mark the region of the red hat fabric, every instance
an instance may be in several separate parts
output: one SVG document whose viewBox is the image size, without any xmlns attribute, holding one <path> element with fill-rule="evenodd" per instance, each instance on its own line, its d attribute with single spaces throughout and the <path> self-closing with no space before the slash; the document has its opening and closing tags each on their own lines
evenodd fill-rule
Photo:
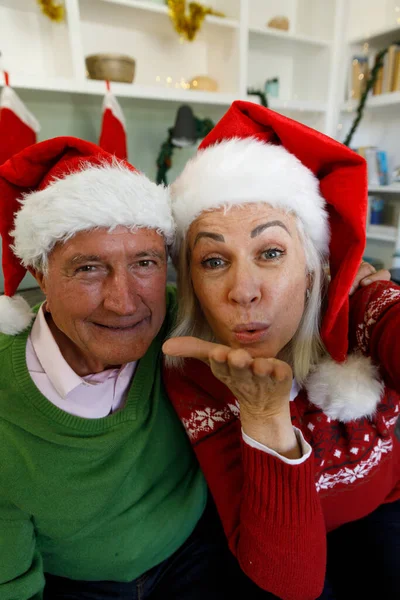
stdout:
<svg viewBox="0 0 400 600">
<path fill-rule="evenodd" d="M 174 230 L 168 191 L 162 186 L 158 186 L 126 162 L 120 161 L 94 144 L 72 137 L 59 137 L 36 144 L 25 149 L 0 166 L 0 233 L 2 237 L 2 257 L 5 295 L 0 298 L 0 331 L 11 334 L 18 333 L 30 323 L 30 313 L 21 314 L 21 299 L 13 297 L 28 267 L 39 268 L 45 264 L 48 254 L 57 242 L 64 240 L 81 231 L 102 227 L 111 228 L 120 225 L 154 228 L 164 235 L 168 244 L 172 241 Z"/>
<path fill-rule="evenodd" d="M 120 159 L 126 160 L 128 156 L 126 128 L 124 116 L 121 108 L 115 96 L 108 90 L 103 101 L 103 113 L 99 145 L 101 148 Z"/>
<path fill-rule="evenodd" d="M 182 232 L 202 210 L 225 203 L 239 203 L 259 200 L 274 204 L 278 196 L 277 205 L 292 209 L 302 220 L 315 244 L 322 252 L 329 239 L 325 216 L 327 211 L 330 231 L 329 254 L 331 282 L 329 286 L 327 310 L 324 314 L 321 332 L 323 341 L 332 358 L 339 362 L 346 360 L 348 346 L 349 292 L 362 259 L 366 240 L 365 229 L 367 205 L 367 168 L 363 158 L 340 143 L 318 132 L 280 114 L 250 102 L 236 101 L 200 145 L 199 151 L 171 187 L 172 204 L 178 232 Z M 244 156 L 246 139 L 250 148 L 246 165 Z M 236 156 L 230 149 L 237 145 Z M 260 148 L 260 141 L 265 148 Z"/>
<path fill-rule="evenodd" d="M 7 85 L 3 87 L 0 96 L 0 165 L 7 160 L 14 154 L 26 147 L 37 142 L 37 134 L 40 129 L 40 125 L 12 88 Z"/>
</svg>

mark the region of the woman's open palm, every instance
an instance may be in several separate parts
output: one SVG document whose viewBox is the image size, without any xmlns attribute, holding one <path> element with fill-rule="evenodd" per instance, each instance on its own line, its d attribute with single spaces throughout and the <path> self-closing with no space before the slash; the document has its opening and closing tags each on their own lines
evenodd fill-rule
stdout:
<svg viewBox="0 0 400 600">
<path fill-rule="evenodd" d="M 286 362 L 273 358 L 253 358 L 250 353 L 243 349 L 233 349 L 227 346 L 206 341 L 193 337 L 179 337 L 168 340 L 163 346 L 163 352 L 168 355 L 173 356 L 199 359 L 209 365 L 214 375 L 231 390 L 240 404 L 241 411 L 245 410 L 247 414 L 255 418 L 266 418 L 279 415 L 287 411 L 293 375 L 291 368 Z"/>
</svg>

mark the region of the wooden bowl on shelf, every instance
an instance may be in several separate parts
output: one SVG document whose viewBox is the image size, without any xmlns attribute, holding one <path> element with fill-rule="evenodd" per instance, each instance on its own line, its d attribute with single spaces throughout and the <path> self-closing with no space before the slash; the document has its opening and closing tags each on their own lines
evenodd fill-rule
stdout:
<svg viewBox="0 0 400 600">
<path fill-rule="evenodd" d="M 126 55 L 112 54 L 96 54 L 85 57 L 87 73 L 89 79 L 128 83 L 132 83 L 134 79 L 136 63 L 134 59 Z"/>
</svg>

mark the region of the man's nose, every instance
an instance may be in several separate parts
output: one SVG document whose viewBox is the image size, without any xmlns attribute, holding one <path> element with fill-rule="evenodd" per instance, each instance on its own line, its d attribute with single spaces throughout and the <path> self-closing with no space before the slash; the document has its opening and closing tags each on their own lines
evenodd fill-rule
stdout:
<svg viewBox="0 0 400 600">
<path fill-rule="evenodd" d="M 134 280 L 131 274 L 125 270 L 109 277 L 105 285 L 104 294 L 104 299 L 103 304 L 106 309 L 122 316 L 132 314 L 138 309 L 138 297 Z"/>
</svg>

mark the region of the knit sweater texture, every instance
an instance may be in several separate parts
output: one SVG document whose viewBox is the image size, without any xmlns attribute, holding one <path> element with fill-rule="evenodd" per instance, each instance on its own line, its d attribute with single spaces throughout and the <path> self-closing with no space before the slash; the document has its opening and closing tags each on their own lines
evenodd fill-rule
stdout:
<svg viewBox="0 0 400 600">
<path fill-rule="evenodd" d="M 136 578 L 171 555 L 190 536 L 202 513 L 207 499 L 207 487 L 185 432 L 166 396 L 161 376 L 160 361 L 161 349 L 174 309 L 174 290 L 168 291 L 168 315 L 161 330 L 144 357 L 139 362 L 124 409 L 104 418 L 84 419 L 64 412 L 48 401 L 35 386 L 27 369 L 25 355 L 28 331 L 14 337 L 2 335 L 0 339 L 0 600 L 42 599 L 45 572 L 77 580 L 108 580 L 126 582 Z"/>
<path fill-rule="evenodd" d="M 229 389 L 214 377 L 207 365 L 195 360 L 186 360 L 184 373 L 176 369 L 163 368 L 168 394 L 187 431 L 216 504 L 231 549 L 238 559 L 243 570 L 262 588 L 285 600 L 313 600 L 321 594 L 326 573 L 326 533 L 344 524 L 366 516 L 383 503 L 400 499 L 400 443 L 394 434 L 395 424 L 400 413 L 400 288 L 391 283 L 380 282 L 359 290 L 351 301 L 350 324 L 350 348 L 370 357 L 378 367 L 386 388 L 374 416 L 345 423 L 331 419 L 319 408 L 309 401 L 306 388 L 290 403 L 292 423 L 300 429 L 313 450 L 309 459 L 300 464 L 290 465 L 276 457 L 248 445 L 242 440 L 239 405 Z"/>
</svg>

